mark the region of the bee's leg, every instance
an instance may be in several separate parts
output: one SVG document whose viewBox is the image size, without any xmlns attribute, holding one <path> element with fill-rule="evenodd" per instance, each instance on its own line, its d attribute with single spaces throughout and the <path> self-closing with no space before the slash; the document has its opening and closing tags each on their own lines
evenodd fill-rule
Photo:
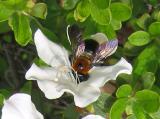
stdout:
<svg viewBox="0 0 160 119">
<path fill-rule="evenodd" d="M 78 74 L 79 80 L 80 82 L 87 81 L 89 77 L 89 74 L 84 75 L 80 74 Z"/>
</svg>

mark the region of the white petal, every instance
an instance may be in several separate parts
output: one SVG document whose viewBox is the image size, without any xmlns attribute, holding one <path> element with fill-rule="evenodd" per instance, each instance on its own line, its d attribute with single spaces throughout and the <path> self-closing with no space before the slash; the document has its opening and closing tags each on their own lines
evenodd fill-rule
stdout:
<svg viewBox="0 0 160 119">
<path fill-rule="evenodd" d="M 37 111 L 35 106 L 32 102 L 31 100 L 31 96 L 27 94 L 19 93 L 12 95 L 8 100 L 6 100 L 2 109 L 2 119 L 43 119 L 43 117 L 41 113 Z"/>
<path fill-rule="evenodd" d="M 124 58 L 120 58 L 122 59 L 116 64 L 112 66 L 107 66 L 93 67 L 90 71 L 90 73 L 89 71 L 90 76 L 88 80 L 85 82 L 88 83 L 90 85 L 97 87 L 102 87 L 107 81 L 112 79 L 115 80 L 119 74 L 123 73 L 130 74 L 131 74 L 132 70 L 132 68 L 131 64 L 127 62 Z"/>
<path fill-rule="evenodd" d="M 109 40 L 108 39 L 104 33 L 97 33 L 93 35 L 91 35 L 91 38 L 95 40 L 100 43 L 100 44 L 105 42 Z"/>
<path fill-rule="evenodd" d="M 105 119 L 105 118 L 99 115 L 95 115 L 92 114 L 88 115 L 82 118 L 83 119 Z"/>
<path fill-rule="evenodd" d="M 100 89 L 93 86 L 86 84 L 88 83 L 83 82 L 78 85 L 78 89 L 76 93 L 75 91 L 75 95 L 74 98 L 76 106 L 81 107 L 85 107 L 92 103 L 96 101 L 100 95 L 101 91 L 100 93 Z"/>
<path fill-rule="evenodd" d="M 54 80 L 55 77 L 56 79 L 57 70 L 54 68 L 49 68 L 51 67 L 45 68 L 41 68 L 39 67 L 35 64 L 33 64 L 30 69 L 26 72 L 25 78 L 28 80 L 38 80 L 36 79 L 41 80 Z"/>
<path fill-rule="evenodd" d="M 29 70 L 26 74 L 26 78 L 32 80 L 37 80 L 38 85 L 39 87 L 45 95 L 46 98 L 50 99 L 54 99 L 58 98 L 62 96 L 64 92 L 68 92 L 72 94 L 74 97 L 74 99 L 76 106 L 83 107 L 84 107 L 97 100 L 100 95 L 100 91 L 99 88 L 95 87 L 89 85 L 84 82 L 81 83 L 77 85 L 75 82 L 75 79 L 71 79 L 71 77 L 65 73 L 61 74 L 61 77 L 56 77 L 57 70 L 54 68 L 41 68 L 33 64 Z"/>
<path fill-rule="evenodd" d="M 73 84 L 68 82 L 68 84 L 66 81 L 62 82 L 56 81 L 46 80 L 42 81 L 44 80 L 37 80 L 38 85 L 39 87 L 45 95 L 46 98 L 51 99 L 56 99 L 62 96 L 65 91 L 69 92 L 73 94 L 74 86 L 72 85 Z"/>
<path fill-rule="evenodd" d="M 27 70 L 26 76 L 25 76 L 27 80 L 37 80 L 38 85 L 40 89 L 44 92 L 45 96 L 49 99 L 55 99 L 60 97 L 64 92 L 61 90 L 65 89 L 69 89 L 68 88 L 72 90 L 73 85 L 73 81 L 70 81 L 69 79 L 70 77 L 66 74 L 65 73 L 61 74 L 61 77 L 58 77 L 62 79 L 58 79 L 57 74 L 58 72 L 59 74 L 59 70 L 55 68 L 49 68 L 51 67 L 46 68 L 45 66 L 45 68 L 41 68 L 39 67 L 35 64 L 34 63 L 28 71 Z"/>
<path fill-rule="evenodd" d="M 99 88 L 96 88 L 92 86 L 85 84 L 79 84 L 77 87 L 74 83 L 65 81 L 66 80 L 62 81 L 57 81 L 59 82 L 53 81 L 47 81 L 37 80 L 38 85 L 40 89 L 44 92 L 45 96 L 49 99 L 55 99 L 61 97 L 65 91 L 66 92 L 71 93 L 74 97 L 75 105 L 79 107 L 85 107 L 90 104 L 96 101 L 100 95 L 100 91 Z"/>
<path fill-rule="evenodd" d="M 35 34 L 34 39 L 38 54 L 39 57 L 46 63 L 52 66 L 52 67 L 57 66 L 65 65 L 69 65 L 68 53 L 67 52 L 64 48 L 53 42 L 52 42 L 48 39 L 47 38 L 42 32 L 38 29 Z"/>
</svg>

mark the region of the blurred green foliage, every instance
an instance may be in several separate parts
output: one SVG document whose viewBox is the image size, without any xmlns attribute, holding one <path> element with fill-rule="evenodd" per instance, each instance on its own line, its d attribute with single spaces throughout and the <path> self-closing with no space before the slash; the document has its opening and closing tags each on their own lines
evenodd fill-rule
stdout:
<svg viewBox="0 0 160 119">
<path fill-rule="evenodd" d="M 46 119 L 71 119 L 77 119 L 81 116 L 85 115 L 90 112 L 104 116 L 110 117 L 110 119 L 160 119 L 160 102 L 159 98 L 160 90 L 160 0 L 0 0 L 0 106 L 2 106 L 4 98 L 7 99 L 12 94 L 16 92 L 23 92 L 32 95 L 32 99 L 39 111 L 44 115 Z M 68 94 L 66 94 L 58 100 L 47 100 L 38 88 L 36 82 L 30 82 L 25 80 L 25 73 L 32 63 L 35 62 L 39 65 L 45 65 L 41 60 L 37 58 L 37 54 L 35 48 L 32 38 L 36 29 L 39 28 L 46 34 L 46 36 L 55 42 L 59 43 L 69 50 L 71 49 L 66 36 L 66 28 L 68 24 L 76 24 L 81 28 L 83 28 L 83 37 L 85 38 L 98 32 L 102 32 L 106 34 L 109 40 L 118 38 L 119 42 L 119 47 L 115 54 L 109 59 L 116 62 L 120 57 L 124 57 L 133 65 L 133 72 L 131 76 L 125 75 L 120 75 L 117 79 L 114 86 L 117 89 L 110 93 L 106 90 L 96 102 L 91 105 L 92 108 L 87 108 L 80 112 L 75 108 L 73 101 L 73 97 Z"/>
</svg>

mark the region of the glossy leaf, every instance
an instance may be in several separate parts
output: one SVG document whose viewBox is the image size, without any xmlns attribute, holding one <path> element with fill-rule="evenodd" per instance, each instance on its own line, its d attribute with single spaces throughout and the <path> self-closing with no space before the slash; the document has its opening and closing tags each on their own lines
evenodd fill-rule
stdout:
<svg viewBox="0 0 160 119">
<path fill-rule="evenodd" d="M 158 4 L 158 0 L 149 0 L 149 3 L 154 6 L 156 6 Z"/>
<path fill-rule="evenodd" d="M 160 22 L 156 22 L 152 23 L 149 27 L 149 33 L 154 36 L 160 36 Z"/>
<path fill-rule="evenodd" d="M 67 107 L 66 108 L 63 113 L 63 115 L 64 119 L 77 119 L 79 115 L 79 113 L 74 110 L 76 110 L 75 107 L 76 106 L 70 105 Z"/>
<path fill-rule="evenodd" d="M 63 0 L 62 4 L 63 8 L 69 10 L 74 8 L 79 0 Z"/>
<path fill-rule="evenodd" d="M 90 0 L 91 2 L 92 3 L 100 9 L 105 9 L 109 7 L 111 0 Z"/>
<path fill-rule="evenodd" d="M 150 36 L 147 32 L 143 31 L 139 31 L 135 32 L 128 37 L 129 42 L 134 45 L 137 46 L 142 46 L 147 44 L 151 41 Z"/>
<path fill-rule="evenodd" d="M 121 29 L 122 25 L 121 21 L 120 21 L 113 19 L 111 21 L 111 25 L 112 25 L 114 30 L 118 30 Z"/>
<path fill-rule="evenodd" d="M 77 7 L 74 12 L 74 17 L 77 21 L 84 22 L 90 14 L 90 8 L 91 10 L 90 5 L 88 0 L 82 0 L 77 6 Z"/>
<path fill-rule="evenodd" d="M 122 119 L 122 114 L 125 110 L 127 103 L 128 99 L 127 98 L 124 98 L 120 99 L 116 100 L 116 101 L 112 106 L 111 110 L 110 111 L 110 119 Z"/>
<path fill-rule="evenodd" d="M 117 98 L 128 97 L 130 94 L 131 96 L 132 91 L 132 87 L 130 85 L 126 84 L 121 86 L 120 86 L 117 91 L 116 94 Z"/>
<path fill-rule="evenodd" d="M 107 25 L 108 26 L 104 25 L 99 25 L 98 28 L 99 31 L 105 33 L 108 39 L 115 39 L 116 38 L 116 34 L 111 24 Z"/>
<path fill-rule="evenodd" d="M 32 32 L 30 28 L 30 22 L 28 17 L 22 14 L 19 14 L 17 13 L 13 15 L 12 18 L 9 19 L 9 23 L 14 32 L 15 38 L 17 43 L 23 46 L 27 45 L 30 41 L 32 38 Z"/>
<path fill-rule="evenodd" d="M 140 47 L 133 45 L 128 41 L 127 41 L 124 46 L 124 47 L 123 51 L 124 49 L 124 54 L 128 56 L 137 56 L 143 49 L 143 47 Z"/>
<path fill-rule="evenodd" d="M 22 11 L 26 9 L 27 8 L 27 4 L 28 0 L 8 0 L 4 1 L 4 2 L 8 9 L 9 8 L 14 9 L 15 11 L 19 10 L 17 11 Z"/>
<path fill-rule="evenodd" d="M 136 118 L 137 119 L 147 119 L 145 115 L 143 107 L 141 107 L 141 104 L 136 102 L 135 101 L 132 105 L 133 112 Z"/>
<path fill-rule="evenodd" d="M 0 96 L 0 107 L 3 105 L 5 97 L 4 99 L 4 97 L 1 93 Z"/>
<path fill-rule="evenodd" d="M 154 73 L 150 72 L 147 72 L 142 75 L 143 88 L 146 89 L 151 89 L 153 85 L 155 82 L 155 78 Z"/>
<path fill-rule="evenodd" d="M 93 4 L 91 4 L 91 15 L 94 21 L 101 25 L 109 25 L 111 21 L 111 14 L 110 9 L 106 8 L 108 9 L 100 9 Z"/>
<path fill-rule="evenodd" d="M 153 72 L 153 73 L 155 72 L 157 68 L 157 64 L 158 64 L 156 52 L 158 52 L 158 46 L 157 46 L 154 44 L 153 44 L 149 46 L 144 49 L 137 58 L 136 61 L 135 59 L 133 74 L 134 72 L 134 77 L 136 77 L 143 76 L 141 75 L 145 72 Z"/>
<path fill-rule="evenodd" d="M 147 13 L 143 14 L 138 20 L 137 18 L 137 24 L 140 28 L 145 29 L 146 29 L 147 23 L 149 21 L 150 15 Z"/>
<path fill-rule="evenodd" d="M 96 114 L 101 115 L 105 117 L 106 115 L 106 113 L 109 109 L 110 111 L 111 104 L 113 103 L 114 99 L 109 95 L 105 93 L 102 93 L 98 100 L 94 103 L 93 104 L 94 109 Z"/>
<path fill-rule="evenodd" d="M 0 22 L 8 20 L 9 17 L 13 14 L 14 10 L 12 9 L 7 8 L 3 3 L 3 2 L 0 1 Z"/>
<path fill-rule="evenodd" d="M 32 84 L 32 82 L 31 81 L 27 81 L 23 86 L 20 91 L 23 93 L 31 94 Z"/>
<path fill-rule="evenodd" d="M 160 104 L 159 99 L 159 95 L 156 93 L 150 90 L 144 90 L 136 92 L 135 97 L 137 102 L 142 106 L 145 111 L 149 113 L 156 112 L 158 109 Z"/>
<path fill-rule="evenodd" d="M 37 3 L 37 5 L 36 3 L 32 9 L 31 14 L 36 17 L 38 17 L 42 19 L 45 19 L 47 14 L 47 5 L 44 3 Z"/>
<path fill-rule="evenodd" d="M 131 16 L 131 14 L 132 12 L 130 7 L 125 4 L 117 2 L 118 3 L 112 3 L 110 7 L 112 15 L 113 18 L 119 21 L 124 21 L 128 20 Z"/>
</svg>

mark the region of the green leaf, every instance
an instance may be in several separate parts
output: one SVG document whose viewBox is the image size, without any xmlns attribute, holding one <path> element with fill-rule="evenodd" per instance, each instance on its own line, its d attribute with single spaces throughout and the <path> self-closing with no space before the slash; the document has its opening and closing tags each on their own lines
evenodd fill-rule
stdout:
<svg viewBox="0 0 160 119">
<path fill-rule="evenodd" d="M 95 112 L 93 104 L 91 104 L 88 106 L 84 108 L 91 113 L 94 113 Z"/>
<path fill-rule="evenodd" d="M 149 27 L 149 33 L 153 36 L 160 36 L 160 22 L 156 22 L 152 23 Z"/>
<path fill-rule="evenodd" d="M 137 102 L 143 107 L 145 111 L 149 113 L 156 112 L 158 109 L 160 104 L 159 99 L 159 95 L 156 93 L 150 90 L 145 89 L 145 90 L 140 91 L 136 92 L 135 97 Z"/>
<path fill-rule="evenodd" d="M 156 6 L 158 4 L 158 0 L 149 0 L 149 3 L 154 6 Z"/>
<path fill-rule="evenodd" d="M 96 33 L 97 33 L 97 23 L 94 22 L 90 16 L 89 19 L 86 20 L 85 25 L 84 33 L 83 34 L 84 38 L 88 38 L 92 35 Z"/>
<path fill-rule="evenodd" d="M 100 9 L 105 9 L 109 7 L 111 0 L 90 0 L 91 4 L 92 3 Z"/>
<path fill-rule="evenodd" d="M 128 41 L 126 42 L 125 43 L 124 47 L 123 51 L 124 49 L 124 54 L 128 56 L 137 56 L 144 48 L 145 47 L 140 47 L 133 45 Z"/>
<path fill-rule="evenodd" d="M 124 21 L 128 20 L 131 16 L 131 14 L 132 12 L 130 7 L 123 3 L 115 2 L 117 3 L 112 3 L 110 7 L 113 19 L 115 19 L 119 21 Z"/>
<path fill-rule="evenodd" d="M 133 6 L 132 13 L 133 11 L 133 16 L 137 16 L 141 14 L 147 13 L 147 9 L 146 6 L 145 1 L 141 0 L 132 0 Z"/>
<path fill-rule="evenodd" d="M 136 115 L 131 114 L 133 115 L 130 115 L 126 118 L 129 119 L 138 119 L 134 116 Z"/>
<path fill-rule="evenodd" d="M 98 28 L 100 32 L 105 33 L 108 39 L 115 39 L 116 38 L 116 34 L 111 24 L 107 25 L 98 25 Z"/>
<path fill-rule="evenodd" d="M 129 42 L 134 45 L 137 46 L 142 46 L 147 44 L 151 41 L 150 36 L 147 32 L 143 31 L 139 31 L 132 33 L 128 38 Z"/>
<path fill-rule="evenodd" d="M 133 7 L 133 5 L 132 0 L 120 0 L 121 2 L 131 7 L 132 9 Z"/>
<path fill-rule="evenodd" d="M 128 97 L 130 94 L 131 96 L 132 91 L 132 87 L 130 85 L 126 84 L 121 86 L 120 86 L 117 91 L 116 94 L 117 98 Z"/>
<path fill-rule="evenodd" d="M 7 8 L 3 3 L 3 2 L 0 1 L 0 22 L 8 20 L 9 17 L 13 14 L 14 10 L 12 9 Z"/>
<path fill-rule="evenodd" d="M 6 99 L 10 97 L 8 96 L 10 96 L 12 91 L 7 89 L 0 89 L 0 94 L 2 94 L 5 98 Z"/>
<path fill-rule="evenodd" d="M 32 38 L 32 32 L 30 26 L 30 22 L 28 17 L 22 14 L 19 14 L 18 13 L 14 14 L 9 20 L 9 23 L 11 27 L 14 32 L 15 38 L 18 44 L 22 45 L 23 46 L 27 45 Z"/>
<path fill-rule="evenodd" d="M 133 102 L 132 98 L 129 98 L 128 104 L 127 105 L 125 111 L 126 114 L 129 115 L 133 114 L 132 106 Z"/>
<path fill-rule="evenodd" d="M 3 21 L 5 22 L 0 22 L 0 34 L 2 34 L 10 31 L 11 30 L 8 24 L 8 21 Z"/>
<path fill-rule="evenodd" d="M 70 12 L 70 14 L 69 12 L 67 16 L 66 19 L 67 24 L 72 24 L 76 22 L 74 16 L 74 12 Z"/>
<path fill-rule="evenodd" d="M 111 20 L 111 24 L 114 30 L 118 30 L 121 29 L 122 26 L 121 21 L 120 21 L 113 19 Z"/>
<path fill-rule="evenodd" d="M 112 104 L 114 100 L 111 96 L 105 93 L 102 93 L 98 100 L 94 103 L 93 104 L 94 109 L 96 114 L 99 115 L 101 115 L 105 117 L 108 110 L 110 110 Z"/>
<path fill-rule="evenodd" d="M 32 84 L 32 82 L 31 81 L 27 81 L 23 86 L 20 91 L 20 92 L 24 93 L 31 94 Z"/>
<path fill-rule="evenodd" d="M 111 21 L 111 13 L 110 9 L 106 8 L 108 9 L 100 9 L 93 4 L 91 4 L 91 15 L 94 21 L 101 25 L 109 25 Z"/>
<path fill-rule="evenodd" d="M 134 114 L 136 117 L 136 119 L 146 119 L 143 107 L 141 107 L 141 105 L 139 103 L 135 102 L 132 104 L 132 109 Z"/>
<path fill-rule="evenodd" d="M 147 72 L 142 75 L 143 88 L 146 89 L 151 89 L 155 81 L 155 78 L 154 73 L 150 72 Z"/>
<path fill-rule="evenodd" d="M 76 110 L 75 107 L 76 106 L 70 105 L 64 110 L 63 115 L 64 119 L 78 119 L 79 115 L 79 113 L 74 110 Z"/>
<path fill-rule="evenodd" d="M 62 5 L 64 9 L 69 10 L 74 8 L 79 0 L 63 0 L 63 1 Z"/>
<path fill-rule="evenodd" d="M 44 62 L 44 61 L 39 58 L 35 58 L 34 61 L 35 64 L 40 67 L 49 66 L 49 65 Z"/>
<path fill-rule="evenodd" d="M 117 100 L 116 101 L 113 105 L 110 111 L 110 119 L 122 119 L 122 114 L 125 110 L 127 103 L 128 99 L 126 98 L 122 98 Z"/>
<path fill-rule="evenodd" d="M 4 101 L 5 97 L 1 94 L 0 95 L 0 107 L 3 106 Z"/>
<path fill-rule="evenodd" d="M 38 17 L 42 19 L 45 19 L 47 14 L 47 5 L 44 3 L 37 3 L 37 5 L 36 3 L 32 9 L 31 14 L 36 17 Z"/>
<path fill-rule="evenodd" d="M 151 16 L 147 13 L 143 14 L 138 20 L 137 18 L 137 22 L 136 20 L 138 26 L 143 29 L 146 29 L 146 26 L 148 21 L 150 17 Z"/>
<path fill-rule="evenodd" d="M 85 21 L 90 14 L 90 5 L 88 0 L 82 0 L 77 6 L 77 7 L 74 12 L 74 16 L 76 20 L 81 22 Z"/>
<path fill-rule="evenodd" d="M 159 22 L 160 20 L 160 10 L 154 10 L 152 14 L 152 16 L 155 20 Z"/>
<path fill-rule="evenodd" d="M 159 119 L 160 115 L 160 107 L 159 110 L 157 112 L 153 113 L 150 114 L 153 119 Z"/>
<path fill-rule="evenodd" d="M 19 11 L 25 10 L 26 9 L 28 0 L 6 0 L 8 1 L 4 1 L 4 3 L 7 7 L 8 8 L 12 9 L 16 11 L 18 10 Z"/>
<path fill-rule="evenodd" d="M 156 72 L 157 67 L 158 63 L 158 61 L 156 51 L 158 54 L 159 50 L 158 52 L 158 46 L 154 45 L 156 44 L 152 44 L 150 45 L 143 50 L 137 58 L 134 63 L 134 68 L 133 73 L 135 78 L 137 78 L 141 76 L 143 76 L 141 75 L 145 72 L 154 72 L 152 73 Z"/>
</svg>

